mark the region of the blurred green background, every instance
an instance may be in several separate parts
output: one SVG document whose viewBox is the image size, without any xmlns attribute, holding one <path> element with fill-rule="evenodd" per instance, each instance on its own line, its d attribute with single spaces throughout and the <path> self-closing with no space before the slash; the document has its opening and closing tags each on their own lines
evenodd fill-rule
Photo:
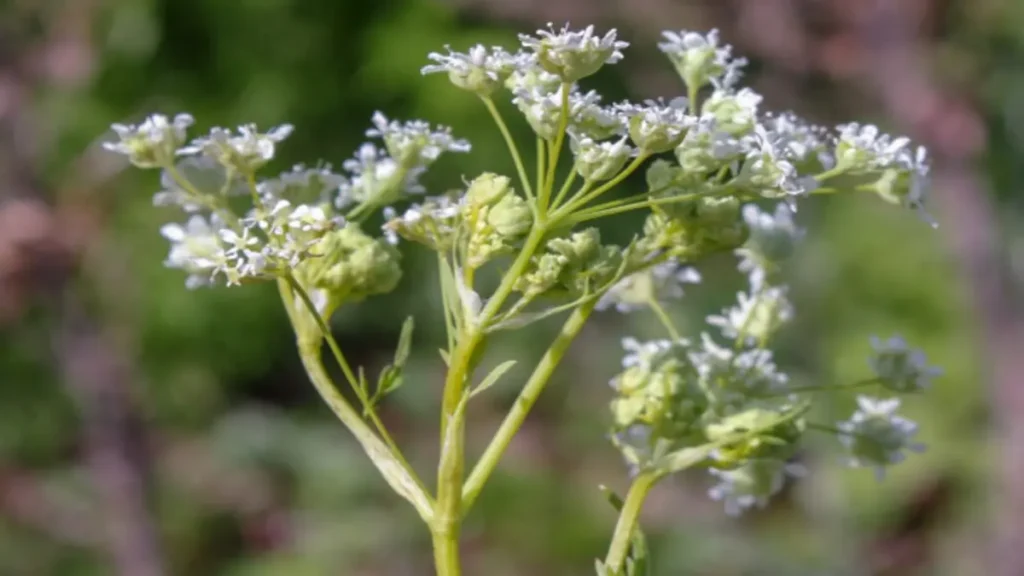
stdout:
<svg viewBox="0 0 1024 576">
<path fill-rule="evenodd" d="M 810 233 L 791 273 L 798 316 L 780 343 L 780 362 L 803 382 L 853 381 L 865 375 L 869 334 L 901 333 L 947 371 L 931 393 L 908 402 L 930 448 L 878 484 L 870 472 L 844 470 L 831 439 L 810 442 L 803 457 L 813 473 L 789 487 L 768 509 L 733 520 L 705 496 L 708 481 L 701 473 L 664 483 L 648 502 L 646 518 L 658 575 L 1022 574 L 1024 570 L 985 571 L 997 556 L 1020 550 L 1024 468 L 1013 414 L 1024 408 L 1024 332 L 1020 309 L 1024 291 L 1024 3 L 1013 0 L 908 0 L 900 3 L 838 0 L 574 1 L 500 0 L 5 0 L 0 3 L 0 576 L 186 576 L 422 575 L 432 573 L 428 535 L 405 504 L 391 494 L 306 381 L 273 286 L 186 291 L 182 274 L 161 267 L 167 249 L 157 227 L 180 216 L 150 205 L 156 175 L 128 170 L 96 149 L 112 122 L 137 120 L 149 112 L 191 112 L 202 129 L 248 122 L 296 125 L 275 167 L 324 160 L 338 165 L 360 144 L 373 111 L 450 125 L 475 145 L 473 154 L 444 159 L 426 179 L 432 191 L 444 190 L 484 170 L 512 173 L 502 142 L 482 106 L 439 76 L 419 76 L 428 51 L 504 42 L 553 20 L 617 28 L 631 44 L 626 60 L 587 82 L 611 100 L 679 95 L 682 87 L 655 48 L 661 29 L 722 29 L 723 38 L 752 60 L 748 83 L 765 94 L 768 109 L 792 109 L 825 125 L 855 119 L 910 133 L 931 148 L 936 166 L 936 230 L 872 198 L 843 198 L 809 202 L 798 216 Z M 467 575 L 592 575 L 593 559 L 603 554 L 615 519 L 597 485 L 626 486 L 626 471 L 605 437 L 608 380 L 618 365 L 622 335 L 661 336 L 652 317 L 642 313 L 600 315 L 577 342 L 467 522 L 463 543 Z M 334 329 L 350 358 L 374 371 L 388 361 L 405 313 L 417 318 L 416 352 L 406 386 L 386 401 L 382 415 L 425 478 L 433 475 L 442 366 L 435 352 L 443 332 L 431 257 L 405 244 L 406 274 L 397 292 L 340 312 Z M 741 285 L 727 257 L 704 266 L 705 281 L 671 311 L 696 331 L 703 316 L 728 303 Z M 478 454 L 518 389 L 509 377 L 470 415 L 469 450 Z M 503 337 L 490 354 L 521 359 L 521 369 L 542 353 L 554 324 Z M 845 396 L 824 403 L 822 418 L 844 417 L 853 400 Z M 525 143 L 533 140 L 524 123 L 512 128 Z M 605 231 L 624 238 L 636 222 Z"/>
</svg>

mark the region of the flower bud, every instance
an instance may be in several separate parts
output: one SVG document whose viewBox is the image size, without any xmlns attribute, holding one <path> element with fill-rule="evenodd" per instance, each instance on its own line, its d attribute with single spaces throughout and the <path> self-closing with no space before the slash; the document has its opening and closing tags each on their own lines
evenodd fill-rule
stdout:
<svg viewBox="0 0 1024 576">
<path fill-rule="evenodd" d="M 492 206 L 505 196 L 511 192 L 510 181 L 508 177 L 487 172 L 480 175 L 471 182 L 467 190 L 465 198 L 467 205 L 474 208 L 488 206 Z"/>
<path fill-rule="evenodd" d="M 300 279 L 305 285 L 325 291 L 330 302 L 325 317 L 337 306 L 346 302 L 357 302 L 369 296 L 389 292 L 396 287 L 401 277 L 400 255 L 395 248 L 382 239 L 369 237 L 355 223 L 350 223 L 343 228 L 328 233 L 310 249 L 311 257 L 303 261 L 296 271 Z"/>
<path fill-rule="evenodd" d="M 632 155 L 633 151 L 626 143 L 625 137 L 615 142 L 596 142 L 588 137 L 573 140 L 573 147 L 576 154 L 576 161 L 575 168 L 582 177 L 589 181 L 596 182 L 610 179 L 618 174 Z"/>
<path fill-rule="evenodd" d="M 500 235 L 506 237 L 518 237 L 528 232 L 533 222 L 533 213 L 528 202 L 516 194 L 505 194 L 489 211 L 487 215 L 487 222 Z"/>
</svg>

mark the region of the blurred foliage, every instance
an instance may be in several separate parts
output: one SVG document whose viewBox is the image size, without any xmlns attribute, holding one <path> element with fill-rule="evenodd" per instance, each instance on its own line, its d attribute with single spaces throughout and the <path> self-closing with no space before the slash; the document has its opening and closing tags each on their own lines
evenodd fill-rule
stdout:
<svg viewBox="0 0 1024 576">
<path fill-rule="evenodd" d="M 158 510 L 173 574 L 242 576 L 429 573 L 429 542 L 404 504 L 384 491 L 373 470 L 305 382 L 276 294 L 270 287 L 185 291 L 181 274 L 161 267 L 166 248 L 156 229 L 168 216 L 149 204 L 154 180 L 125 174 L 96 201 L 111 208 L 102 240 L 103 258 L 120 259 L 130 274 L 118 280 L 133 297 L 101 300 L 104 314 L 129 321 L 145 415 L 160 442 Z M 843 471 L 825 449 L 804 455 L 814 473 L 763 513 L 732 521 L 704 497 L 704 478 L 690 476 L 660 490 L 652 500 L 649 528 L 656 574 L 857 574 L 860 551 L 893 524 L 910 494 L 935 477 L 955 480 L 955 506 L 942 522 L 932 574 L 970 574 L 987 508 L 975 504 L 990 478 L 991 461 L 977 338 L 962 279 L 942 239 L 913 218 L 867 198 L 830 201 L 800 215 L 812 237 L 793 271 L 799 317 L 780 356 L 800 380 L 847 382 L 864 376 L 869 334 L 899 331 L 947 370 L 932 393 L 909 405 L 931 447 L 879 486 L 869 473 Z M 482 106 L 438 77 L 419 76 L 426 54 L 443 46 L 510 41 L 517 26 L 459 13 L 454 7 L 424 0 L 357 2 L 322 0 L 107 0 L 93 3 L 94 77 L 76 89 L 40 89 L 32 108 L 53 132 L 41 172 L 52 186 L 62 181 L 74 160 L 113 122 L 136 119 L 150 111 L 190 111 L 201 126 L 292 122 L 298 129 L 282 148 L 281 169 L 296 161 L 340 163 L 358 146 L 373 110 L 450 125 L 474 143 L 473 155 L 444 160 L 427 183 L 437 192 L 485 169 L 511 173 L 511 163 Z M 578 344 L 472 516 L 464 539 L 470 574 L 588 574 L 611 532 L 613 518 L 596 485 L 624 485 L 625 472 L 604 439 L 606 382 L 619 356 L 618 336 L 626 331 L 654 337 L 657 326 L 642 313 L 626 317 L 600 317 Z M 89 510 L 88 486 L 78 459 L 78 422 L 48 359 L 50 312 L 40 309 L 0 336 L 0 469 L 31 470 L 46 492 L 79 513 Z M 959 2 L 966 17 L 949 23 L 948 41 L 935 49 L 957 65 L 985 112 L 991 139 L 984 167 L 1004 210 L 1004 228 L 1019 247 L 1024 162 L 1024 8 L 1004 1 L 1002 11 L 973 11 L 969 2 Z M 413 378 L 385 407 L 385 416 L 426 478 L 436 450 L 436 411 L 442 367 L 435 352 L 442 330 L 434 279 L 432 258 L 406 246 L 407 273 L 398 291 L 339 314 L 337 336 L 352 359 L 376 371 L 388 360 L 405 313 L 418 316 Z M 0 513 L 0 575 L 108 575 L 105 556 L 93 548 L 61 543 Z M 706 282 L 673 311 L 695 328 L 703 315 L 728 301 L 738 284 L 725 260 L 705 269 Z M 522 361 L 473 416 L 469 444 L 479 450 L 528 366 Z M 492 344 L 492 355 L 536 358 L 547 341 L 551 326 Z M 612 71 L 596 81 L 610 94 L 623 94 L 630 83 Z M 850 409 L 853 398 L 836 398 L 830 417 Z M 522 123 L 513 128 L 524 141 L 532 138 Z M 638 46 L 657 41 L 625 33 Z"/>
</svg>

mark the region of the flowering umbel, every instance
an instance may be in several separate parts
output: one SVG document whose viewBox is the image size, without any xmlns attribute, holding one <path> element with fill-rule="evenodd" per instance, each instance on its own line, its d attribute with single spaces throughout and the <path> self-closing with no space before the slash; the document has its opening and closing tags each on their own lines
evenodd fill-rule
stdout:
<svg viewBox="0 0 1024 576">
<path fill-rule="evenodd" d="M 735 57 L 717 32 L 668 31 L 658 45 L 681 77 L 680 93 L 641 102 L 611 102 L 579 82 L 625 57 L 617 31 L 549 27 L 521 37 L 516 49 L 482 45 L 428 54 L 422 74 L 444 74 L 452 85 L 478 97 L 491 115 L 509 151 L 516 172 L 466 175 L 452 188 L 429 190 L 420 177 L 448 154 L 471 152 L 470 144 L 445 127 L 373 114 L 366 141 L 334 171 L 329 164 L 298 165 L 273 177 L 263 174 L 294 129 L 286 124 L 268 130 L 249 124 L 188 139 L 193 117 L 153 115 L 137 125 L 113 125 L 118 140 L 104 145 L 136 166 L 161 171 L 154 204 L 180 208 L 185 221 L 160 227 L 171 248 L 164 264 L 186 273 L 186 287 L 275 282 L 309 376 L 334 413 L 353 434 L 390 486 L 413 505 L 433 534 L 437 574 L 458 575 L 458 527 L 567 350 L 594 310 L 649 311 L 666 335 L 655 339 L 624 338 L 621 370 L 611 379 L 610 436 L 634 479 L 627 499 L 611 498 L 621 513 L 607 556 L 596 564 L 599 576 L 640 576 L 646 555 L 636 525 L 646 492 L 663 477 L 694 466 L 707 469 L 713 483 L 708 494 L 731 514 L 766 506 L 788 481 L 806 472 L 797 460 L 807 434 L 830 434 L 845 451 L 845 463 L 882 472 L 918 449 L 916 424 L 898 413 L 903 397 L 857 396 L 857 410 L 846 421 L 816 423 L 812 409 L 820 394 L 873 385 L 896 396 L 923 392 L 941 372 L 900 337 L 871 341 L 870 373 L 859 381 L 803 383 L 789 375 L 786 357 L 774 349 L 800 311 L 786 283 L 788 261 L 798 256 L 805 230 L 796 224 L 799 207 L 809 196 L 867 192 L 935 223 L 925 210 L 929 166 L 925 149 L 869 125 L 850 123 L 826 130 L 792 115 L 765 112 L 760 94 L 739 84 L 745 60 Z M 436 253 L 445 370 L 437 494 L 429 494 L 375 412 L 380 401 L 401 386 L 412 343 L 412 318 L 402 328 L 394 360 L 374 379 L 349 365 L 328 324 L 337 308 L 388 293 L 402 281 L 404 240 Z M 477 464 L 470 470 L 465 461 L 465 421 L 471 398 L 496 385 L 516 361 L 508 359 L 477 379 L 484 348 L 495 331 L 515 329 L 561 314 L 567 318 Z M 686 294 L 718 296 L 699 285 L 703 260 L 731 253 L 745 285 L 733 302 L 701 321 L 677 322 L 671 305 Z M 505 98 L 535 136 L 537 168 L 533 177 L 496 101 Z M 594 222 L 635 211 L 643 212 L 642 225 L 604 235 Z M 339 395 L 320 354 L 325 341 L 353 396 Z M 628 178 L 643 171 L 639 190 Z"/>
</svg>

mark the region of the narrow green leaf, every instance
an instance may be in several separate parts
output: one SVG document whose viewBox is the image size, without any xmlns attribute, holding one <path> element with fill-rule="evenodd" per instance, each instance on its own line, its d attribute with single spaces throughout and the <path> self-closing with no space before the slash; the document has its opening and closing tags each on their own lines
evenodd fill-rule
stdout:
<svg viewBox="0 0 1024 576">
<path fill-rule="evenodd" d="M 495 367 L 481 382 L 477 387 L 472 390 L 469 396 L 472 397 L 486 390 L 491 387 L 506 373 L 516 364 L 516 360 L 508 360 Z"/>
<path fill-rule="evenodd" d="M 397 368 L 403 368 L 408 359 L 411 350 L 412 338 L 414 327 L 414 318 L 410 315 L 404 322 L 401 331 L 394 358 L 394 366 Z"/>
</svg>

